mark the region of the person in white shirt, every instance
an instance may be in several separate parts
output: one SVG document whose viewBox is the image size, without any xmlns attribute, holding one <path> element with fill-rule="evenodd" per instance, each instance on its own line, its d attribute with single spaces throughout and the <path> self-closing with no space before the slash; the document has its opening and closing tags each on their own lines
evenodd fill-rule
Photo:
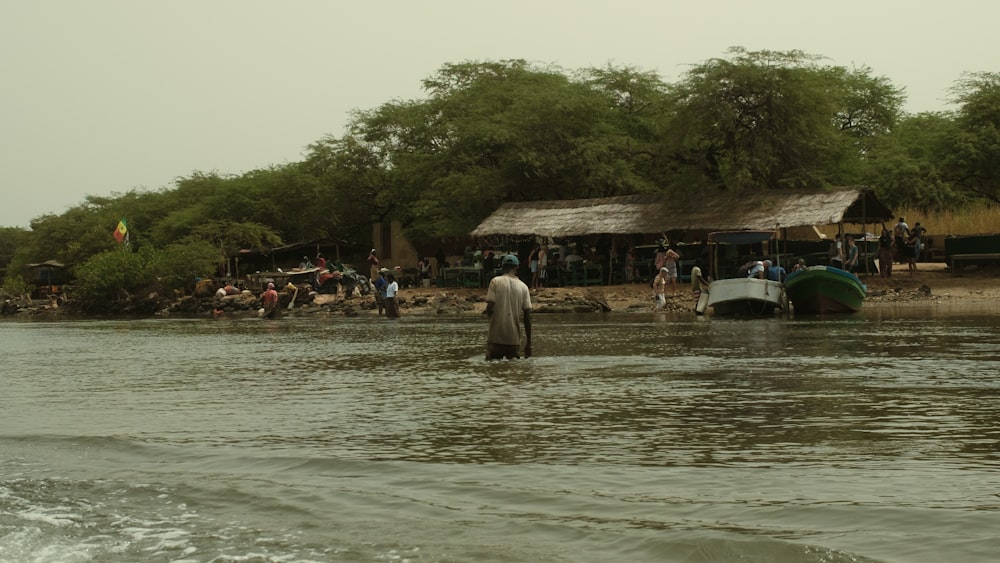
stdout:
<svg viewBox="0 0 1000 563">
<path fill-rule="evenodd" d="M 487 336 L 487 345 L 486 360 L 521 358 L 519 353 L 521 334 L 519 318 L 523 315 L 524 331 L 527 338 L 523 355 L 527 358 L 532 356 L 531 340 L 532 336 L 530 311 L 532 306 L 528 286 L 517 277 L 519 262 L 517 256 L 508 253 L 501 262 L 502 273 L 491 280 L 487 292 L 485 313 L 489 321 Z"/>
<path fill-rule="evenodd" d="M 397 298 L 396 298 L 398 291 L 398 284 L 393 273 L 389 273 L 384 276 L 388 282 L 385 295 L 386 295 L 385 301 L 386 317 L 389 318 L 398 318 L 399 314 Z"/>
</svg>

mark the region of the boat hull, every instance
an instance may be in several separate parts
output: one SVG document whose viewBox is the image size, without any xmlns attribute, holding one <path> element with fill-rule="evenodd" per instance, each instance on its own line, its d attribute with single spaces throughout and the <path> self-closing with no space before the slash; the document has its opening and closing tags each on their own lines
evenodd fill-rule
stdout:
<svg viewBox="0 0 1000 563">
<path fill-rule="evenodd" d="M 776 309 L 784 308 L 785 294 L 781 283 L 769 280 L 763 280 L 755 278 L 733 278 L 713 281 L 709 286 L 708 306 L 712 308 L 713 314 L 718 315 L 772 315 Z"/>
<path fill-rule="evenodd" d="M 813 314 L 836 313 L 849 313 L 859 311 L 867 294 L 867 287 L 854 274 L 829 266 L 812 266 L 805 269 L 793 272 L 785 279 L 785 289 L 796 313 Z"/>
</svg>

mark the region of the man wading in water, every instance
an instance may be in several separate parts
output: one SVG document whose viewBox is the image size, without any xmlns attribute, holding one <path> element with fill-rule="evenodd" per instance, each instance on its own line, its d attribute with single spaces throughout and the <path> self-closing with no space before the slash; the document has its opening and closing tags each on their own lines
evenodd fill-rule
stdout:
<svg viewBox="0 0 1000 563">
<path fill-rule="evenodd" d="M 489 320 L 486 360 L 520 358 L 519 351 L 521 333 L 520 328 L 519 317 L 522 313 L 525 328 L 526 342 L 523 356 L 531 358 L 531 322 L 530 318 L 531 304 L 528 286 L 517 277 L 519 261 L 515 255 L 509 254 L 502 259 L 501 265 L 503 273 L 493 278 L 490 283 L 486 298 L 487 303 L 485 312 Z"/>
</svg>

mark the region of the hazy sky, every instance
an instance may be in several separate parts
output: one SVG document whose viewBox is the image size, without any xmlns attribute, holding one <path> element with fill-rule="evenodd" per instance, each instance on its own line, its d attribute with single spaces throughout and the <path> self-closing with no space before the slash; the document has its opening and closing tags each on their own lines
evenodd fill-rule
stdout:
<svg viewBox="0 0 1000 563">
<path fill-rule="evenodd" d="M 424 98 L 419 83 L 446 63 L 519 58 L 572 70 L 610 64 L 657 72 L 666 82 L 676 81 L 689 66 L 723 54 L 730 45 L 756 50 L 799 50 L 828 57 L 830 65 L 867 66 L 906 90 L 908 112 L 947 110 L 948 90 L 964 71 L 998 71 L 1000 3 L 989 0 L 841 0 L 833 3 L 796 0 L 647 0 L 491 0 L 273 1 L 237 0 L 0 0 L 0 182 L 3 198 L 0 226 L 28 226 L 31 219 L 47 213 L 60 214 L 89 195 L 105 196 L 134 189 L 172 188 L 174 179 L 198 171 L 235 174 L 301 159 L 308 145 L 328 134 L 340 136 L 352 110 L 374 108 L 393 99 Z"/>
</svg>

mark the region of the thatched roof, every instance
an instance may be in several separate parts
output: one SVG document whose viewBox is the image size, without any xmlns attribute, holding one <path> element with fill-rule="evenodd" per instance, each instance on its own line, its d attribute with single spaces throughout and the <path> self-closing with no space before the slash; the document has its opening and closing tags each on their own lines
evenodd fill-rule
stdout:
<svg viewBox="0 0 1000 563">
<path fill-rule="evenodd" d="M 864 187 L 849 187 L 813 192 L 765 191 L 738 194 L 718 193 L 685 200 L 670 199 L 662 195 L 639 195 L 576 200 L 517 202 L 503 204 L 472 232 L 471 236 L 516 235 L 535 235 L 553 237 L 582 236 L 592 234 L 647 234 L 678 230 L 758 230 L 844 223 L 870 223 L 892 219 L 893 214 Z"/>
</svg>

